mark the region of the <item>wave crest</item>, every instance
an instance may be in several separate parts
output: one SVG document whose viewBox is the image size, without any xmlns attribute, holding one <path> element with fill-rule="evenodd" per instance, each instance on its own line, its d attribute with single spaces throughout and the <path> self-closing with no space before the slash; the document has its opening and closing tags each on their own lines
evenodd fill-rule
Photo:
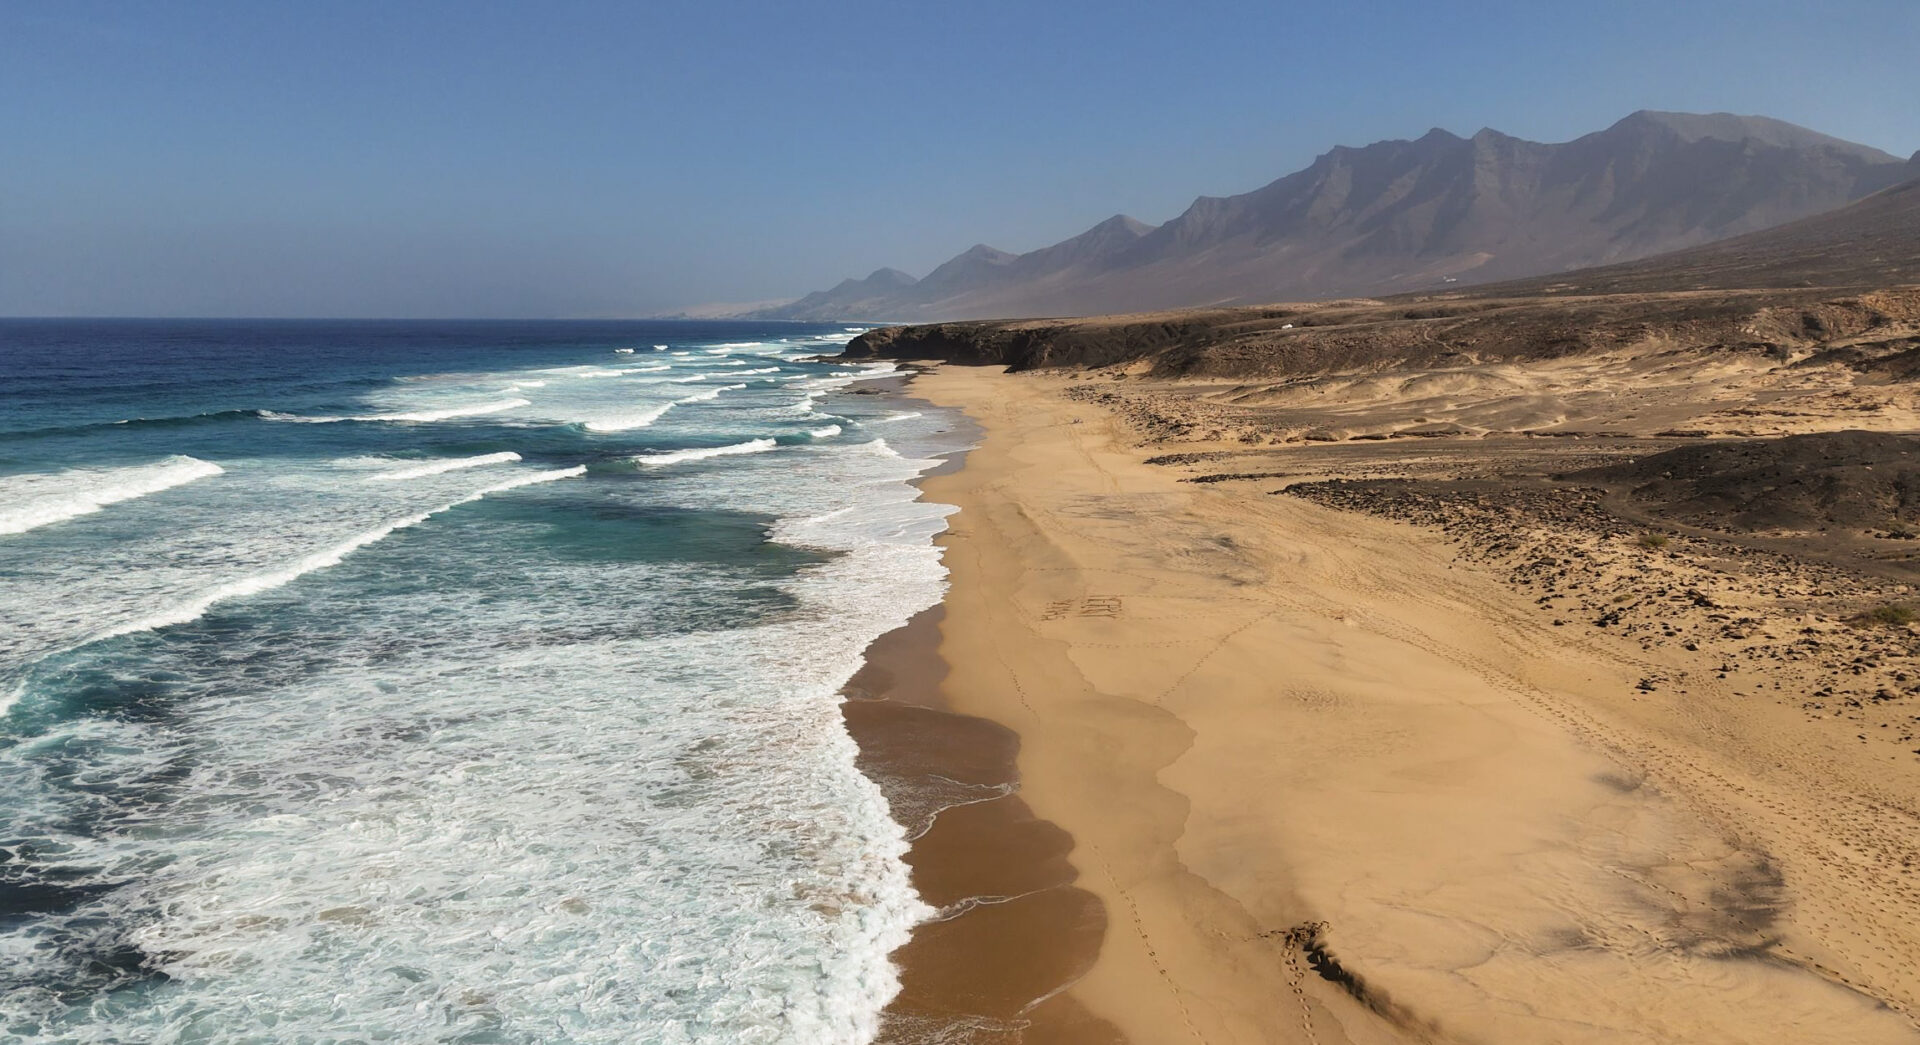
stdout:
<svg viewBox="0 0 1920 1045">
<path fill-rule="evenodd" d="M 374 475 L 370 479 L 388 481 L 418 478 L 447 472 L 499 463 L 519 462 L 523 458 L 516 452 L 499 452 L 471 457 L 438 460 Z"/>
<path fill-rule="evenodd" d="M 0 534 L 19 533 L 101 510 L 104 506 L 141 497 L 223 472 L 217 464 L 182 455 L 176 455 L 148 465 L 106 469 L 83 469 L 0 478 Z"/>
<path fill-rule="evenodd" d="M 528 485 L 578 476 L 586 472 L 585 465 L 532 473 L 491 485 L 433 508 L 395 520 L 359 534 L 331 547 L 309 554 L 279 569 L 236 579 L 207 590 L 183 602 L 138 619 L 92 634 L 78 645 L 86 645 L 119 636 L 189 622 L 203 615 L 216 604 L 280 587 L 306 574 L 338 564 L 348 555 L 397 531 L 414 526 L 437 514 L 496 493 Z"/>
<path fill-rule="evenodd" d="M 626 414 L 619 414 L 590 421 L 584 425 L 587 430 L 597 432 L 613 432 L 630 430 L 649 426 L 674 407 L 677 403 L 670 401 L 664 404 L 660 404 Z"/>
<path fill-rule="evenodd" d="M 664 466 L 672 464 L 723 456 L 750 454 L 774 450 L 778 444 L 772 438 L 762 438 L 727 446 L 707 448 L 694 448 L 635 456 L 632 461 L 643 468 Z"/>
</svg>

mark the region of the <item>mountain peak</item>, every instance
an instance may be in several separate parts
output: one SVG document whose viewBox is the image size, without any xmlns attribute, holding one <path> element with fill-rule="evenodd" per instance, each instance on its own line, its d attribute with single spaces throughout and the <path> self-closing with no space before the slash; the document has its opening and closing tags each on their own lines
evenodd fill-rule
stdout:
<svg viewBox="0 0 1920 1045">
<path fill-rule="evenodd" d="M 978 243 L 940 265 L 915 285 L 917 291 L 937 293 L 968 285 L 979 280 L 1003 276 L 1007 268 L 1018 256 L 982 243 Z"/>
<path fill-rule="evenodd" d="M 1826 148 L 1873 162 L 1897 161 L 1896 157 L 1874 148 L 1823 134 L 1785 121 L 1763 116 L 1748 116 L 1722 112 L 1703 114 L 1649 110 L 1640 110 L 1619 121 L 1610 130 L 1626 129 L 1653 130 L 1675 135 L 1683 142 L 1710 140 L 1733 142 L 1753 141 L 1768 146 L 1793 149 Z"/>
<path fill-rule="evenodd" d="M 1416 151 L 1427 152 L 1459 144 L 1467 140 L 1443 128 L 1434 127 L 1416 139 L 1391 139 L 1378 141 L 1361 146 L 1335 145 L 1317 157 L 1312 166 L 1340 165 L 1356 162 L 1366 162 L 1366 158 L 1403 153 L 1411 147 Z M 1196 198 L 1196 203 L 1232 198 L 1201 196 Z"/>
<path fill-rule="evenodd" d="M 873 286 L 889 285 L 899 287 L 909 287 L 918 282 L 914 277 L 900 270 L 890 267 L 881 267 L 870 274 L 861 282 Z"/>
<path fill-rule="evenodd" d="M 1116 214 L 1094 226 L 1082 235 L 1097 233 L 1125 232 L 1136 236 L 1145 234 L 1154 227 L 1124 214 Z"/>
</svg>

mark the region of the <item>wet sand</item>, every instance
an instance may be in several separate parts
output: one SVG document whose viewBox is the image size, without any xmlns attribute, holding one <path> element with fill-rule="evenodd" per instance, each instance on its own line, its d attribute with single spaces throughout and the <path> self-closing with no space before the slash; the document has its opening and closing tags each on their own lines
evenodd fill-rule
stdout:
<svg viewBox="0 0 1920 1045">
<path fill-rule="evenodd" d="M 946 710 L 938 688 L 947 671 L 938 653 L 943 608 L 935 607 L 871 645 L 863 669 L 845 687 L 844 721 L 860 749 L 859 767 L 883 788 L 898 820 L 915 836 L 908 859 L 915 889 L 941 916 L 921 926 L 897 955 L 903 988 L 887 1013 L 882 1042 L 1001 1043 L 1049 1041 L 1091 1045 L 1121 1041 L 1116 1033 L 1059 992 L 1091 966 L 1105 929 L 1105 915 L 1096 897 L 1072 886 L 1077 874 L 1065 858 L 1073 841 L 1055 825 L 1036 819 L 1017 793 L 1017 736 L 1001 725 Z"/>
</svg>

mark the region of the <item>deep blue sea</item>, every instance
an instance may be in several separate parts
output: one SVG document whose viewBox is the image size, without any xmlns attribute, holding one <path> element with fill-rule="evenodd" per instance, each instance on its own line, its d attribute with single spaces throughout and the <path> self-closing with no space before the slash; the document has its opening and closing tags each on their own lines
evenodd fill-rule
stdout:
<svg viewBox="0 0 1920 1045">
<path fill-rule="evenodd" d="M 855 330 L 793 324 L 0 320 L 0 1042 L 854 1043 L 868 1040 L 897 981 L 886 957 L 924 914 L 900 860 L 906 845 L 877 788 L 857 772 L 835 696 L 868 642 L 939 599 L 946 575 L 932 542 L 950 508 L 921 501 L 910 482 L 956 446 L 952 417 L 876 386 L 887 369 L 823 363 Z"/>
</svg>

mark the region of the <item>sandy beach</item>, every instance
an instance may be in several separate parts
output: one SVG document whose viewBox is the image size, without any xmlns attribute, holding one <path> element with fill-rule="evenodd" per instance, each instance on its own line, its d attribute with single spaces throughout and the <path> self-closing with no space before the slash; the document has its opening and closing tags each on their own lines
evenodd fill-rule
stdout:
<svg viewBox="0 0 1920 1045">
<path fill-rule="evenodd" d="M 927 497 L 961 506 L 944 541 L 953 587 L 937 622 L 939 667 L 863 680 L 875 694 L 910 692 L 888 706 L 998 724 L 1015 737 L 970 743 L 979 784 L 1005 781 L 976 752 L 1017 748 L 1018 795 L 943 812 L 915 850 L 915 878 L 931 904 L 1040 884 L 1040 894 L 1084 890 L 1088 905 L 1048 899 L 1058 924 L 1104 927 L 1096 958 L 1031 1014 L 1025 1042 L 1125 1039 L 1137 1043 L 1488 1041 L 1892 1042 L 1920 1040 L 1920 891 L 1914 882 L 1920 782 L 1912 757 L 1854 740 L 1852 723 L 1812 722 L 1799 705 L 1751 695 L 1776 669 L 1703 670 L 1700 652 L 1565 623 L 1433 528 L 1274 494 L 1275 482 L 1181 482 L 1195 471 L 1154 465 L 1119 413 L 1068 395 L 1062 377 L 946 365 L 916 380 L 914 394 L 965 411 L 986 433 L 961 470 L 925 481 Z M 976 968 L 1017 968 L 1044 922 L 1009 909 L 1004 925 L 970 922 Z M 939 932 L 924 928 L 902 956 L 909 1008 L 952 987 L 923 990 Z M 964 832 L 1009 837 L 1008 823 L 1028 825 L 1021 860 L 982 859 Z M 966 864 L 1056 870 L 1012 886 L 969 882 Z M 1056 949 L 1039 980 L 1075 966 Z"/>
</svg>

